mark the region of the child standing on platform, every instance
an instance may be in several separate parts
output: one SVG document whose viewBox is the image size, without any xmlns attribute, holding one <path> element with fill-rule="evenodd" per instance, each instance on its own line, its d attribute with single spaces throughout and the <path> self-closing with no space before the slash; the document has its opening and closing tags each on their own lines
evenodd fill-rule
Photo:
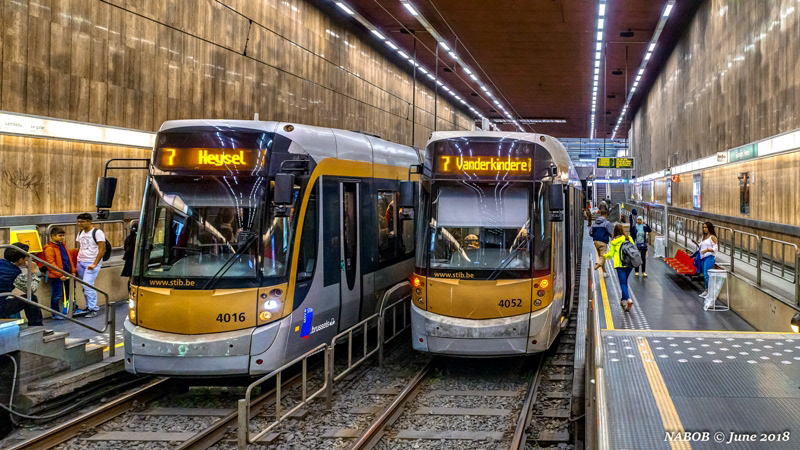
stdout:
<svg viewBox="0 0 800 450">
<path fill-rule="evenodd" d="M 67 249 L 64 243 L 66 234 L 62 228 L 55 227 L 51 230 L 50 241 L 44 248 L 44 258 L 46 262 L 66 272 L 75 275 L 77 266 L 76 253 Z M 48 276 L 51 281 L 51 309 L 67 314 L 67 305 L 66 301 L 68 297 L 66 294 L 70 288 L 70 280 L 63 274 L 48 268 Z M 62 320 L 61 316 L 53 315 L 53 319 Z"/>
</svg>

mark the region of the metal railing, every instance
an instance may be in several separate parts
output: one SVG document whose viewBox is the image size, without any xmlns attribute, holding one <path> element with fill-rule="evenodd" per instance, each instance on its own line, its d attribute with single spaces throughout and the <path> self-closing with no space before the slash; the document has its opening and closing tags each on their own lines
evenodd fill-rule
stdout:
<svg viewBox="0 0 800 450">
<path fill-rule="evenodd" d="M 130 222 L 127 226 L 124 220 L 117 219 L 115 220 L 105 220 L 93 221 L 91 225 L 106 224 L 116 224 L 118 223 L 122 225 L 124 234 L 123 239 L 126 237 L 130 230 Z M 77 224 L 74 222 L 70 222 L 66 223 L 52 223 L 47 226 L 45 230 L 45 235 L 42 237 L 45 241 L 50 239 L 50 235 L 51 231 L 54 227 L 77 227 Z M 113 247 L 115 250 L 123 247 L 121 245 L 117 247 Z M 78 235 L 81 230 L 77 230 Z M 138 219 L 133 219 L 136 220 L 138 223 Z"/>
<path fill-rule="evenodd" d="M 800 276 L 797 272 L 800 268 L 800 249 L 797 244 L 723 226 L 715 226 L 720 253 L 729 257 L 730 261 L 730 272 L 735 274 L 736 262 L 748 264 L 756 269 L 756 286 L 762 286 L 764 272 L 794 284 L 794 300 L 796 305 L 800 307 Z M 680 244 L 680 237 L 683 237 L 683 247 L 689 249 L 689 240 L 695 240 L 699 242 L 702 238 L 702 229 L 704 221 L 676 215 L 670 213 L 667 218 L 667 238 L 670 239 L 669 233 L 674 233 L 675 242 Z M 648 222 L 660 225 L 663 215 L 663 211 L 655 211 L 651 210 L 647 212 Z M 624 213 L 630 214 L 629 209 L 623 208 Z M 653 230 L 659 231 L 660 227 Z"/>
<path fill-rule="evenodd" d="M 590 403 L 587 408 L 594 416 L 594 421 L 587 420 L 587 424 L 595 423 L 594 432 L 590 437 L 594 444 L 588 447 L 603 450 L 610 449 L 607 397 L 605 387 L 604 361 L 603 357 L 599 299 L 595 296 L 593 286 L 593 276 L 597 272 L 587 267 L 588 277 L 588 290 L 591 319 L 587 322 L 588 327 L 587 334 L 590 340 L 590 347 L 593 351 L 587 353 L 588 360 L 586 373 L 587 381 L 586 386 L 594 390 L 594 396 L 587 394 L 587 399 Z M 595 378 L 590 379 L 593 373 Z"/>
<path fill-rule="evenodd" d="M 729 257 L 730 261 L 730 273 L 736 273 L 737 262 L 746 264 L 756 269 L 756 286 L 763 287 L 763 276 L 765 272 L 777 278 L 793 284 L 795 305 L 800 307 L 800 276 L 797 272 L 800 268 L 800 248 L 797 244 L 723 226 L 715 226 L 720 253 Z M 689 239 L 693 238 L 699 242 L 702 238 L 702 221 L 670 214 L 668 218 L 668 227 L 669 233 L 674 233 L 675 242 L 680 245 L 680 237 L 683 237 L 683 247 L 689 250 Z"/>
<path fill-rule="evenodd" d="M 299 409 L 315 398 L 327 392 L 328 388 L 328 377 L 324 376 L 322 386 L 309 396 L 307 392 L 308 381 L 307 376 L 307 359 L 319 353 L 328 351 L 328 345 L 324 343 L 278 368 L 249 385 L 245 394 L 245 398 L 238 401 L 238 423 L 237 438 L 238 448 L 245 449 L 248 443 L 254 443 L 263 437 L 271 430 Z M 263 384 L 275 377 L 275 419 L 263 430 L 254 436 L 250 436 L 249 423 L 253 389 Z M 282 414 L 281 409 L 281 398 L 282 372 L 302 361 L 302 400 L 292 408 Z M 324 374 L 329 373 L 329 365 L 328 358 L 324 359 Z"/>
<path fill-rule="evenodd" d="M 0 293 L 0 298 L 4 298 L 11 297 L 30 305 L 35 306 L 83 327 L 103 335 L 107 330 L 109 334 L 109 356 L 115 356 L 115 345 L 116 315 L 113 310 L 113 304 L 110 300 L 108 293 L 57 267 L 13 245 L 3 244 L 0 249 L 4 249 L 12 248 L 26 255 L 26 263 L 28 270 L 26 297 L 19 296 L 10 292 L 6 293 Z M 33 295 L 31 282 L 32 280 L 31 274 L 38 268 L 34 262 L 38 263 L 74 281 L 71 285 L 72 295 L 71 299 L 75 299 L 76 288 L 76 284 L 80 284 L 86 287 L 90 288 L 103 295 L 105 299 L 105 321 L 103 328 L 97 328 L 77 320 L 73 318 L 72 301 L 68 302 L 69 306 L 66 314 L 52 309 L 32 300 Z"/>
<path fill-rule="evenodd" d="M 323 343 L 250 384 L 245 392 L 245 398 L 238 401 L 238 427 L 237 444 L 239 449 L 245 449 L 247 445 L 255 443 L 291 415 L 314 399 L 325 394 L 328 409 L 332 409 L 333 384 L 345 376 L 369 358 L 377 353 L 382 365 L 384 345 L 392 340 L 410 326 L 408 309 L 410 294 L 402 295 L 401 298 L 387 306 L 386 304 L 399 290 L 410 287 L 409 281 L 404 281 L 387 290 L 380 301 L 379 311 L 336 335 L 329 344 Z M 253 389 L 274 378 L 276 384 L 275 419 L 256 435 L 251 435 L 249 428 Z M 281 391 L 282 373 L 287 369 L 294 366 L 302 362 L 302 400 L 286 412 L 281 413 Z M 309 358 L 324 351 L 323 384 L 311 394 L 307 394 L 307 362 Z M 346 368 L 338 375 L 334 364 L 335 345 L 345 338 L 347 339 L 348 358 Z M 357 360 L 353 361 L 353 338 L 359 330 L 363 340 L 363 352 Z M 373 349 L 368 342 L 370 325 L 374 323 L 377 328 L 377 341 Z M 387 314 L 390 310 L 392 314 L 392 326 L 391 333 L 387 335 L 386 326 Z M 397 326 L 398 307 L 403 310 L 401 327 Z"/>
</svg>

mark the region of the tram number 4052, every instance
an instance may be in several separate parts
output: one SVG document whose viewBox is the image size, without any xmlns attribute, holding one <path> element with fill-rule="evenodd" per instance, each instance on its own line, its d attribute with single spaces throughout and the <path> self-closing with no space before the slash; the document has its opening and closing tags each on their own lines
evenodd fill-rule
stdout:
<svg viewBox="0 0 800 450">
<path fill-rule="evenodd" d="M 522 305 L 522 299 L 506 299 L 504 300 L 500 300 L 498 306 L 502 308 L 519 307 L 523 306 Z"/>
<path fill-rule="evenodd" d="M 223 322 L 227 323 L 232 322 L 245 322 L 246 319 L 244 311 L 239 313 L 231 313 L 233 314 L 226 313 L 222 313 L 217 316 L 216 321 L 219 322 Z"/>
</svg>

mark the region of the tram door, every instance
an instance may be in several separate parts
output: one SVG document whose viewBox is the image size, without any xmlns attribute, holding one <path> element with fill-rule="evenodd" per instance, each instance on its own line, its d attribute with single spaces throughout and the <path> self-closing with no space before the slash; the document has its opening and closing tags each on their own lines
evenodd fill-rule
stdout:
<svg viewBox="0 0 800 450">
<path fill-rule="evenodd" d="M 344 330 L 357 323 L 359 317 L 361 293 L 360 250 L 360 203 L 361 205 L 359 182 L 353 181 L 341 181 L 340 186 L 340 265 L 341 271 L 340 294 L 341 301 L 339 329 Z"/>
</svg>

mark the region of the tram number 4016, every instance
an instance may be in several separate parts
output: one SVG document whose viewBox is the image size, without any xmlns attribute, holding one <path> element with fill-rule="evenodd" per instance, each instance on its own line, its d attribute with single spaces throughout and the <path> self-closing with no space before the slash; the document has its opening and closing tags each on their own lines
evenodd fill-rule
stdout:
<svg viewBox="0 0 800 450">
<path fill-rule="evenodd" d="M 226 322 L 224 323 L 233 322 L 245 322 L 246 319 L 244 311 L 240 313 L 231 313 L 233 314 L 226 313 L 222 313 L 217 316 L 216 321 L 219 322 Z"/>
<path fill-rule="evenodd" d="M 522 300 L 520 299 L 507 299 L 505 300 L 500 300 L 498 306 L 502 308 L 517 307 L 521 307 L 522 305 Z"/>
</svg>

